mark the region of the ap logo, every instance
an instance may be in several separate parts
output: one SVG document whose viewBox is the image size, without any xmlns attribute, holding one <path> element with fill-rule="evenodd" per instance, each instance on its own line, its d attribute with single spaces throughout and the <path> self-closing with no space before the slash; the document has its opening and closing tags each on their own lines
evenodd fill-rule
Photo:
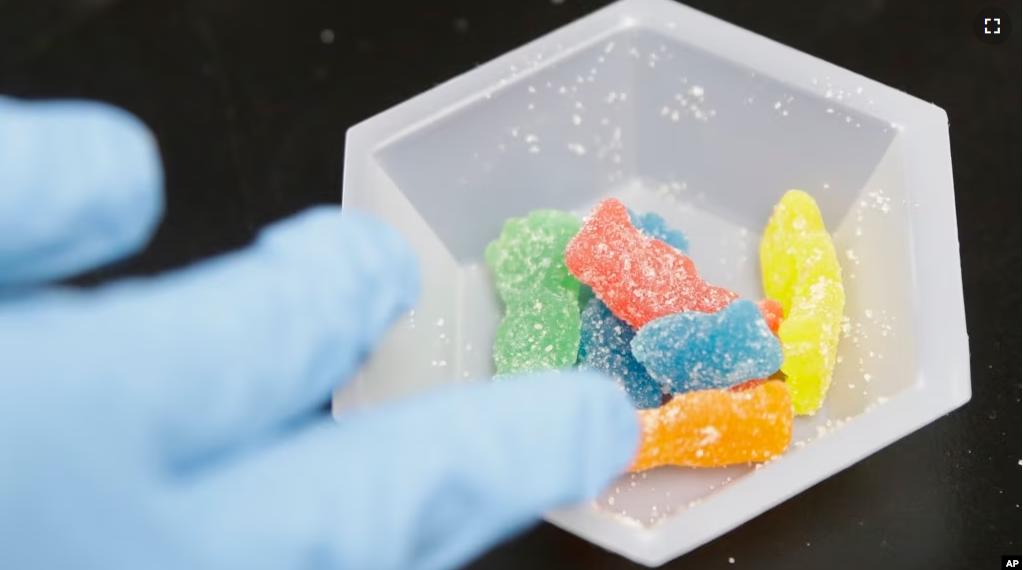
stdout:
<svg viewBox="0 0 1023 570">
<path fill-rule="evenodd" d="M 1023 569 L 1023 563 L 1021 563 L 1021 557 L 1018 555 L 1014 556 L 1002 556 L 1002 569 Z"/>
</svg>

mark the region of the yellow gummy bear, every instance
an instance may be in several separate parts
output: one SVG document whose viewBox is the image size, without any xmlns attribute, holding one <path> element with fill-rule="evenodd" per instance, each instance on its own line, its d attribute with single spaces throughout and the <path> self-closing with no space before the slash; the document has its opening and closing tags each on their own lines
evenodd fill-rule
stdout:
<svg viewBox="0 0 1023 570">
<path fill-rule="evenodd" d="M 845 297 L 841 279 L 841 270 L 830 235 L 826 231 L 818 208 L 812 197 L 801 190 L 788 191 L 775 208 L 765 230 L 760 249 L 762 276 L 766 295 L 779 301 L 784 309 L 785 317 L 778 331 L 785 358 L 782 368 L 792 395 L 793 406 L 798 415 L 813 414 L 820 408 L 830 385 L 835 362 Z"/>
</svg>

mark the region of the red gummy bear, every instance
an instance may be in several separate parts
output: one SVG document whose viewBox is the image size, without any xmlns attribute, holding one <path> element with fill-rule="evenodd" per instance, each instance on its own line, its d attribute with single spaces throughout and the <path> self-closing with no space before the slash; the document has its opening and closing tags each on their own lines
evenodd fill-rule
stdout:
<svg viewBox="0 0 1023 570">
<path fill-rule="evenodd" d="M 666 243 L 645 236 L 632 225 L 628 211 L 619 200 L 611 198 L 600 202 L 566 248 L 566 264 L 570 272 L 590 287 L 615 315 L 637 329 L 654 319 L 685 311 L 713 313 L 725 307 L 739 296 L 733 292 L 707 283 L 699 276 L 691 259 Z"/>
<path fill-rule="evenodd" d="M 771 380 L 770 378 L 763 378 L 759 379 L 755 379 L 744 382 L 728 388 L 729 391 L 738 392 L 744 391 L 751 390 Z"/>
<path fill-rule="evenodd" d="M 782 306 L 778 301 L 771 299 L 765 299 L 757 303 L 761 313 L 771 331 L 776 334 L 784 316 L 784 310 Z"/>
</svg>

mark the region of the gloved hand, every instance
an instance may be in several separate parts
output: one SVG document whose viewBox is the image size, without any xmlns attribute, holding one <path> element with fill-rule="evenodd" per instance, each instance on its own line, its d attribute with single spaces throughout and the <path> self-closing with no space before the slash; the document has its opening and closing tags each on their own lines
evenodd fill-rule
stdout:
<svg viewBox="0 0 1023 570">
<path fill-rule="evenodd" d="M 392 322 L 413 305 L 418 288 L 416 260 L 395 232 L 367 216 L 331 208 L 318 208 L 268 228 L 249 249 L 158 278 L 130 280 L 92 290 L 59 289 L 44 283 L 129 254 L 142 248 L 162 213 L 161 169 L 154 140 L 136 120 L 112 108 L 86 103 L 26 103 L 0 98 L 0 569 L 198 570 L 427 569 L 458 567 L 497 540 L 535 521 L 543 511 L 593 497 L 630 462 L 639 438 L 636 416 L 624 393 L 601 377 L 568 374 L 452 388 L 343 417 L 338 423 L 315 413 L 339 382 L 350 376 Z"/>
</svg>

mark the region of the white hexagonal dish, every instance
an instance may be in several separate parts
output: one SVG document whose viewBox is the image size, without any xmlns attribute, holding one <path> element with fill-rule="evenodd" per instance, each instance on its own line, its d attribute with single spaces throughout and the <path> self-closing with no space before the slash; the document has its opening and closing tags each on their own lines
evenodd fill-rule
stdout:
<svg viewBox="0 0 1023 570">
<path fill-rule="evenodd" d="M 969 358 L 963 306 L 947 119 L 941 108 L 667 0 L 622 0 L 355 126 L 347 134 L 343 205 L 368 209 L 400 229 L 422 257 L 425 292 L 413 316 L 396 326 L 354 384 L 335 396 L 335 412 L 450 382 L 493 374 L 489 348 L 501 310 L 481 261 L 483 250 L 507 218 L 545 207 L 583 212 L 603 197 L 614 195 L 638 210 L 659 212 L 690 236 L 693 258 L 707 280 L 754 298 L 762 296 L 757 259 L 759 236 L 773 205 L 788 188 L 802 188 L 816 197 L 843 263 L 848 320 L 831 393 L 818 416 L 798 419 L 793 445 L 783 457 L 765 466 L 696 470 L 666 468 L 627 478 L 596 503 L 549 515 L 548 521 L 635 561 L 654 567 L 697 547 L 965 403 L 970 397 Z"/>
</svg>

